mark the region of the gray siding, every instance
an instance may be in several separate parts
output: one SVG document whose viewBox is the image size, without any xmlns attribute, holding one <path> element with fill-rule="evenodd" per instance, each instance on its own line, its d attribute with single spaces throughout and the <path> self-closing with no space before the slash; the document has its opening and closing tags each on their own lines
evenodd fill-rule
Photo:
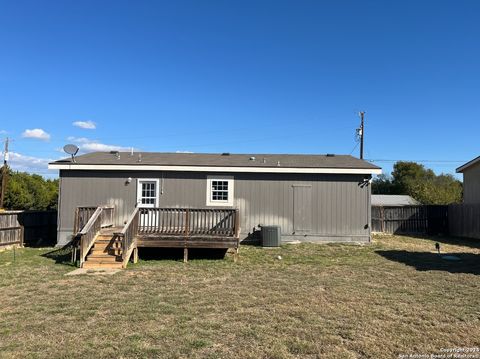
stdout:
<svg viewBox="0 0 480 359">
<path fill-rule="evenodd" d="M 463 174 L 464 180 L 464 204 L 480 204 L 480 163 L 478 163 L 466 169 Z"/>
<path fill-rule="evenodd" d="M 365 175 L 335 175 L 230 173 L 225 175 L 234 177 L 234 207 L 239 208 L 242 239 L 260 225 L 280 225 L 285 240 L 368 241 L 370 237 L 370 186 L 359 186 Z M 134 208 L 136 201 L 137 178 L 151 178 L 160 179 L 160 188 L 164 191 L 160 195 L 160 207 L 206 207 L 206 173 L 181 172 L 73 171 L 61 170 L 59 209 L 59 244 L 64 244 L 72 233 L 75 207 L 80 206 L 94 206 L 104 204 L 114 204 L 118 215 L 117 224 L 122 224 Z M 129 184 L 125 183 L 129 176 L 134 180 Z M 295 218 L 303 223 L 294 223 Z M 300 188 L 309 188 L 306 192 Z"/>
</svg>

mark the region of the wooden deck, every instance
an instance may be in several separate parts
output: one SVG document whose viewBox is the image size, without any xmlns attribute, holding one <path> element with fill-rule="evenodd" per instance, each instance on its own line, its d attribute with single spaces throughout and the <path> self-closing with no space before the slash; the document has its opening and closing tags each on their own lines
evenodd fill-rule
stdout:
<svg viewBox="0 0 480 359">
<path fill-rule="evenodd" d="M 238 229 L 238 211 L 230 209 L 193 209 L 171 208 L 141 208 L 139 211 L 140 221 L 137 236 L 137 247 L 144 247 L 199 248 L 237 248 L 239 240 Z"/>
<path fill-rule="evenodd" d="M 121 227 L 113 227 L 113 208 L 101 206 L 96 208 L 86 207 L 77 209 L 75 222 L 79 228 L 86 222 L 77 235 L 79 239 L 80 265 L 85 263 L 89 266 L 94 265 L 95 260 L 98 256 L 98 263 L 103 264 L 109 254 L 114 257 L 108 259 L 117 264 L 121 261 L 121 266 L 125 268 L 131 256 L 136 260 L 139 247 L 184 248 L 184 260 L 188 261 L 188 248 L 204 248 L 235 249 L 235 261 L 237 257 L 239 242 L 239 220 L 238 211 L 234 209 L 203 209 L 181 208 L 135 208 L 125 225 Z M 105 252 L 96 254 L 95 248 L 100 248 Z M 109 242 L 111 246 L 102 245 L 101 241 Z"/>
</svg>

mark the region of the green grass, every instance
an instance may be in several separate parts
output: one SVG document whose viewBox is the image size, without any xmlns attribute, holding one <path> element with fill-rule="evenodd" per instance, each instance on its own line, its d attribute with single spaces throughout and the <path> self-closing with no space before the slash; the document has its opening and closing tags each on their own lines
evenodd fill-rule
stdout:
<svg viewBox="0 0 480 359">
<path fill-rule="evenodd" d="M 376 237 L 373 245 L 289 245 L 276 249 L 242 246 L 238 264 L 228 255 L 224 260 L 196 259 L 184 264 L 180 259 L 144 260 L 113 276 L 63 276 L 74 268 L 68 264 L 68 252 L 50 252 L 54 249 L 18 249 L 14 263 L 12 251 L 0 252 L 0 358 L 9 358 L 318 358 L 396 358 L 400 354 L 437 353 L 442 348 L 480 346 L 480 244 L 438 238 L 426 239 L 394 237 Z M 462 260 L 458 262 L 446 262 L 433 253 L 435 240 L 442 240 L 442 251 L 457 254 Z"/>
</svg>

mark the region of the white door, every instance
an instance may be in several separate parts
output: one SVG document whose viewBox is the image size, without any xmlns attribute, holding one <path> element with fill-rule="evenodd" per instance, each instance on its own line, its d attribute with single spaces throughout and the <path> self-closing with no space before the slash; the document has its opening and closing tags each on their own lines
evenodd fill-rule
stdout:
<svg viewBox="0 0 480 359">
<path fill-rule="evenodd" d="M 154 208 L 158 207 L 159 203 L 159 179 L 138 179 L 137 190 L 137 204 L 139 208 Z M 141 211 L 140 220 L 140 226 L 143 231 L 153 231 L 158 224 L 158 215 L 157 211 L 150 210 L 152 211 Z"/>
</svg>

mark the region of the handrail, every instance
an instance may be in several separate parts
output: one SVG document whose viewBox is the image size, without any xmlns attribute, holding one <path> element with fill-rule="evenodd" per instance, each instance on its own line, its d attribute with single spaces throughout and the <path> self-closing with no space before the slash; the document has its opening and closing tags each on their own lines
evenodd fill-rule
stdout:
<svg viewBox="0 0 480 359">
<path fill-rule="evenodd" d="M 90 218 L 89 219 L 87 223 L 83 228 L 83 229 L 78 232 L 78 235 L 82 235 L 81 236 L 86 234 L 90 231 L 92 227 L 100 216 L 101 212 L 102 214 L 103 208 L 101 207 L 97 207 L 97 208 Z"/>
<path fill-rule="evenodd" d="M 80 268 L 84 262 L 87 255 L 94 243 L 97 235 L 103 227 L 113 226 L 114 214 L 114 206 L 98 206 L 85 225 L 76 235 L 79 241 Z"/>
<path fill-rule="evenodd" d="M 239 213 L 237 209 L 211 208 L 140 208 L 140 215 L 142 219 L 139 224 L 138 232 L 143 235 L 157 234 L 166 235 L 181 235 L 186 238 L 194 236 L 206 236 L 239 237 Z"/>
<path fill-rule="evenodd" d="M 80 262 L 79 264 L 81 268 L 89 251 L 92 246 L 93 246 L 97 232 L 99 232 L 101 228 L 101 214 L 103 210 L 101 207 L 98 207 L 90 218 L 89 220 L 82 230 L 78 233 L 80 248 Z"/>
<path fill-rule="evenodd" d="M 137 206 L 132 213 L 124 226 L 121 231 L 114 234 L 116 236 L 121 237 L 122 243 L 122 258 L 123 266 L 126 267 L 127 262 L 131 254 L 131 251 L 135 242 L 136 237 L 138 232 L 139 216 L 139 209 Z"/>
</svg>

